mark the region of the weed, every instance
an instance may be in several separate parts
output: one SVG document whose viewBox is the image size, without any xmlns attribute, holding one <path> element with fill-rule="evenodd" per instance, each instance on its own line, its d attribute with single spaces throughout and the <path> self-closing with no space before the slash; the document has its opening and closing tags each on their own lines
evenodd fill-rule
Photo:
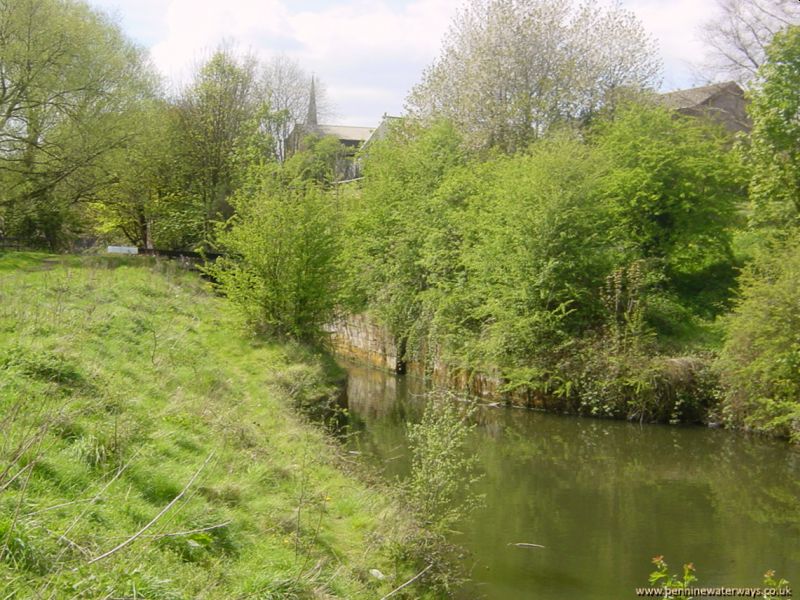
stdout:
<svg viewBox="0 0 800 600">
<path fill-rule="evenodd" d="M 61 385 L 73 387 L 82 383 L 83 378 L 76 366 L 63 355 L 47 350 L 37 350 L 16 346 L 5 350 L 0 358 L 0 369 L 17 371 L 20 375 L 45 382 L 50 382 Z"/>
</svg>

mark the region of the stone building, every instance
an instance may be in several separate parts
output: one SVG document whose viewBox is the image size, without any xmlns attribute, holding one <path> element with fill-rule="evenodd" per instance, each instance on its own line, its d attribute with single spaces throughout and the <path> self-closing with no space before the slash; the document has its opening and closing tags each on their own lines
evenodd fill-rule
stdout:
<svg viewBox="0 0 800 600">
<path fill-rule="evenodd" d="M 747 115 L 746 108 L 747 103 L 743 89 L 735 82 L 731 81 L 688 89 L 675 91 L 659 95 L 658 99 L 664 106 L 685 115 L 709 118 L 721 124 L 732 133 L 742 132 L 749 132 L 751 128 L 751 123 Z"/>
<path fill-rule="evenodd" d="M 304 139 L 310 135 L 322 137 L 329 136 L 336 138 L 345 149 L 342 165 L 338 168 L 337 179 L 342 180 L 352 179 L 359 176 L 358 164 L 355 159 L 356 153 L 369 138 L 376 128 L 341 125 L 319 124 L 314 81 L 312 77 L 308 111 L 304 122 L 296 124 L 286 141 L 286 147 L 287 157 L 302 149 Z"/>
</svg>

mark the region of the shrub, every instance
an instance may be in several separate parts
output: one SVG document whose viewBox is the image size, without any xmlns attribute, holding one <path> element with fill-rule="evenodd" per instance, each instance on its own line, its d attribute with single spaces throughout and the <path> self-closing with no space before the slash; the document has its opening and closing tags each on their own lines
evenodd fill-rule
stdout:
<svg viewBox="0 0 800 600">
<path fill-rule="evenodd" d="M 474 411 L 474 406 L 464 411 L 453 395 L 442 391 L 435 391 L 428 394 L 426 407 L 421 422 L 410 426 L 408 434 L 412 451 L 412 467 L 407 489 L 415 511 L 430 524 L 430 528 L 435 531 L 444 531 L 468 514 L 481 501 L 471 488 L 477 481 L 475 458 L 466 447 L 468 437 L 474 426 L 468 422 Z"/>
<path fill-rule="evenodd" d="M 726 322 L 726 338 L 718 364 L 725 389 L 724 415 L 728 423 L 792 438 L 800 442 L 800 317 L 800 242 L 794 241 L 759 256 L 743 273 L 741 279 L 742 290 L 738 303 Z"/>
<path fill-rule="evenodd" d="M 218 239 L 227 255 L 206 269 L 216 279 L 220 288 L 242 311 L 250 325 L 260 332 L 291 338 L 311 340 L 319 337 L 322 325 L 330 319 L 336 300 L 337 275 L 336 262 L 338 243 L 336 232 L 337 214 L 332 200 L 318 187 L 312 184 L 290 184 L 278 182 L 267 173 L 262 172 L 259 179 L 231 200 L 237 212 L 230 221 L 219 228 Z"/>
</svg>

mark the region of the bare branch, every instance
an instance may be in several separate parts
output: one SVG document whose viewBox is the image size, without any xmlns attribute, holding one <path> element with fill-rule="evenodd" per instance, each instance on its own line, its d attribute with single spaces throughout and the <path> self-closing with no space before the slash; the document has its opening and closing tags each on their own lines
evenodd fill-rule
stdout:
<svg viewBox="0 0 800 600">
<path fill-rule="evenodd" d="M 427 566 L 413 577 L 398 587 L 393 590 L 388 594 L 382 597 L 381 600 L 386 600 L 394 595 L 406 587 L 412 584 L 434 566 L 430 564 Z"/>
<path fill-rule="evenodd" d="M 704 66 L 713 73 L 738 80 L 742 83 L 746 83 L 752 79 L 765 59 L 766 50 L 775 34 L 792 24 L 800 24 L 800 2 L 793 0 L 717 0 L 719 15 L 702 27 L 702 37 L 710 51 Z"/>
<path fill-rule="evenodd" d="M 110 550 L 94 558 L 87 563 L 89 565 L 93 564 L 110 556 L 132 543 L 141 536 L 162 517 L 183 497 L 202 471 L 214 456 L 213 450 L 177 496 L 171 501 L 149 522 L 137 532 L 126 540 Z"/>
</svg>

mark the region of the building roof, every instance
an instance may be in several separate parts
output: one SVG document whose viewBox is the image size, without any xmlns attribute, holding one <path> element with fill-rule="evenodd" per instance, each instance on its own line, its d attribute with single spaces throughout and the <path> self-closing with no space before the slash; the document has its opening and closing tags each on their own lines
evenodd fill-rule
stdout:
<svg viewBox="0 0 800 600">
<path fill-rule="evenodd" d="M 372 143 L 382 139 L 388 135 L 390 124 L 393 122 L 401 121 L 402 117 L 391 116 L 386 114 L 384 114 L 380 123 L 371 133 L 371 134 L 364 144 L 364 148 L 365 148 Z"/>
<path fill-rule="evenodd" d="M 736 82 L 730 81 L 683 90 L 679 90 L 659 95 L 657 99 L 663 106 L 669 109 L 688 116 L 709 118 L 718 123 L 733 133 L 750 131 L 752 124 L 747 114 L 747 100 L 743 90 Z"/>
<path fill-rule="evenodd" d="M 321 124 L 315 128 L 323 135 L 328 135 L 333 136 L 340 140 L 364 142 L 368 139 L 374 130 L 374 128 L 366 127 L 349 126 L 339 125 L 329 125 Z"/>
<path fill-rule="evenodd" d="M 734 94 L 739 96 L 743 96 L 743 91 L 739 85 L 732 81 L 719 83 L 661 94 L 659 97 L 664 106 L 674 110 L 687 109 L 697 107 L 722 94 Z"/>
</svg>

